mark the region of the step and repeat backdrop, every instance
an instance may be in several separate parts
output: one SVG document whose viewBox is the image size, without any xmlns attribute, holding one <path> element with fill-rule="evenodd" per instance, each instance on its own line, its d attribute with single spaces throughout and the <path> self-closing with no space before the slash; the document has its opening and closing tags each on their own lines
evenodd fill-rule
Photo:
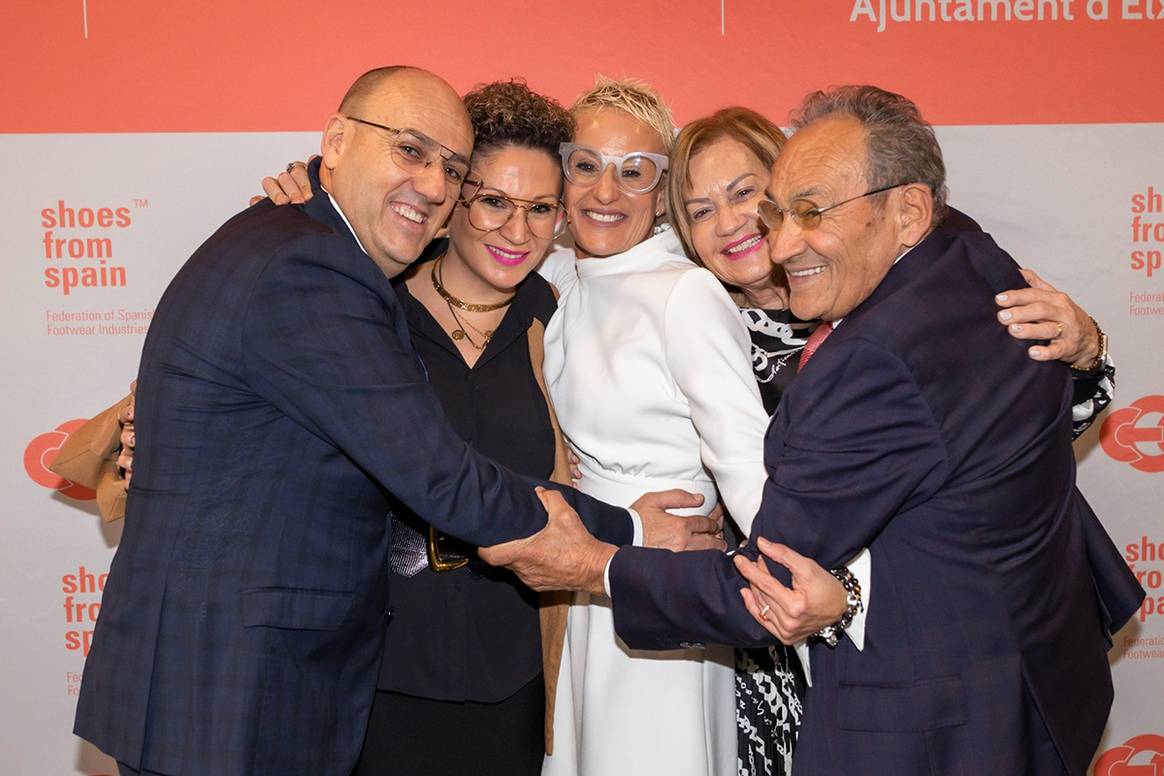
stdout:
<svg viewBox="0 0 1164 776">
<path fill-rule="evenodd" d="M 567 103 L 599 74 L 641 76 L 667 96 L 680 123 L 729 104 L 749 105 L 780 121 L 807 90 L 848 82 L 872 82 L 912 97 L 936 126 L 948 160 L 952 203 L 977 218 L 1019 260 L 1074 296 L 1108 330 L 1119 376 L 1113 407 L 1077 444 L 1080 484 L 1149 594 L 1137 618 L 1119 634 L 1111 653 L 1118 696 L 1093 769 L 1095 776 L 1164 775 L 1164 200 L 1164 84 L 1161 77 L 1164 0 L 559 0 L 553 3 L 460 0 L 395 6 L 361 0 L 334 5 L 268 0 L 238 4 L 79 0 L 9 7 L 0 96 L 0 155 L 6 180 L 0 191 L 2 394 L 0 592 L 0 670 L 6 698 L 0 706 L 0 770 L 22 774 L 113 774 L 114 763 L 71 735 L 73 710 L 119 529 L 99 522 L 91 491 L 48 473 L 46 465 L 72 430 L 128 390 L 157 298 L 196 245 L 257 192 L 260 178 L 316 151 L 322 123 L 354 76 L 374 66 L 407 62 L 435 70 L 459 88 L 514 75 Z"/>
</svg>

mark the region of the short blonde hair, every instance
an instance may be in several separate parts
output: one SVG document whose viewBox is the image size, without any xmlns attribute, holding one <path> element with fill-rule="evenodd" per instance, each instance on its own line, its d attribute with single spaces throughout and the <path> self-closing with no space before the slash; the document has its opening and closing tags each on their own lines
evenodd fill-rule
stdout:
<svg viewBox="0 0 1164 776">
<path fill-rule="evenodd" d="M 579 95 L 570 110 L 575 116 L 584 111 L 608 108 L 619 110 L 640 121 L 656 131 L 666 150 L 669 154 L 675 142 L 675 128 L 671 111 L 661 97 L 646 83 L 638 79 L 628 78 L 617 80 L 598 74 L 593 88 Z"/>
<path fill-rule="evenodd" d="M 689 258 L 699 265 L 703 264 L 696 253 L 691 240 L 691 224 L 684 204 L 690 184 L 689 170 L 692 157 L 712 143 L 725 138 L 737 141 L 755 156 L 765 168 L 772 168 L 786 141 L 786 136 L 776 124 L 757 112 L 743 107 L 729 107 L 687 124 L 681 131 L 671 152 L 671 161 L 667 187 L 668 207 L 671 221 Z"/>
</svg>

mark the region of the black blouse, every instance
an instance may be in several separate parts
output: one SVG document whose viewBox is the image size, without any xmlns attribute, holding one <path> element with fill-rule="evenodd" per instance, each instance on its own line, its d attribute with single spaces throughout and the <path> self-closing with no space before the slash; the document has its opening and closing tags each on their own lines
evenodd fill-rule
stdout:
<svg viewBox="0 0 1164 776">
<path fill-rule="evenodd" d="M 506 699 L 534 678 L 542 668 L 537 596 L 506 570 L 494 569 L 475 559 L 459 570 L 437 573 L 426 568 L 413 577 L 391 575 L 390 594 L 392 613 L 379 687 L 436 700 L 494 702 Z M 547 324 L 557 305 L 549 285 L 542 278 L 532 273 L 523 283 L 477 363 L 470 369 L 445 331 L 402 282 L 395 287 L 407 317 L 413 344 L 428 371 L 428 378 L 456 432 L 476 450 L 520 474 L 548 479 L 554 469 L 555 441 L 546 400 L 532 372 L 527 331 L 534 318 Z M 426 535 L 428 527 L 415 516 L 399 511 L 395 515 Z M 472 549 L 452 540 L 450 549 L 472 556 Z M 427 264 L 418 270 L 427 277 Z"/>
</svg>

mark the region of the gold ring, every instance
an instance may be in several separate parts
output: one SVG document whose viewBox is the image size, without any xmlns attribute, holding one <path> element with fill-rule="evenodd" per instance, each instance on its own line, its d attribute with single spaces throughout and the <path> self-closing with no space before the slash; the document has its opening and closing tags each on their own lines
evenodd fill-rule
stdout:
<svg viewBox="0 0 1164 776">
<path fill-rule="evenodd" d="M 1064 329 L 1062 322 L 1056 322 L 1057 330 L 1054 338 L 1058 338 L 1062 336 Z"/>
</svg>

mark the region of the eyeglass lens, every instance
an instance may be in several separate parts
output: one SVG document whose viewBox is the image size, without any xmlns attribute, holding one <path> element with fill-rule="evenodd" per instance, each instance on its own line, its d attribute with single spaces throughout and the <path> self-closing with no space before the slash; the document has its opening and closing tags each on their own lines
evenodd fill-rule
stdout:
<svg viewBox="0 0 1164 776">
<path fill-rule="evenodd" d="M 492 231 L 502 228 L 512 219 L 519 210 L 523 210 L 527 225 L 531 233 L 542 239 L 550 239 L 559 235 L 565 225 L 564 211 L 559 202 L 528 202 L 520 204 L 507 197 L 491 194 L 483 194 L 468 200 L 469 222 L 476 228 L 483 231 Z"/>
<path fill-rule="evenodd" d="M 661 172 L 658 165 L 650 157 L 640 154 L 631 154 L 623 159 L 616 169 L 616 180 L 620 188 L 632 193 L 641 193 L 651 190 L 659 180 Z M 603 157 L 591 149 L 585 148 L 576 148 L 567 157 L 564 167 L 567 178 L 573 183 L 584 186 L 594 185 L 604 173 L 605 167 Z"/>
</svg>

